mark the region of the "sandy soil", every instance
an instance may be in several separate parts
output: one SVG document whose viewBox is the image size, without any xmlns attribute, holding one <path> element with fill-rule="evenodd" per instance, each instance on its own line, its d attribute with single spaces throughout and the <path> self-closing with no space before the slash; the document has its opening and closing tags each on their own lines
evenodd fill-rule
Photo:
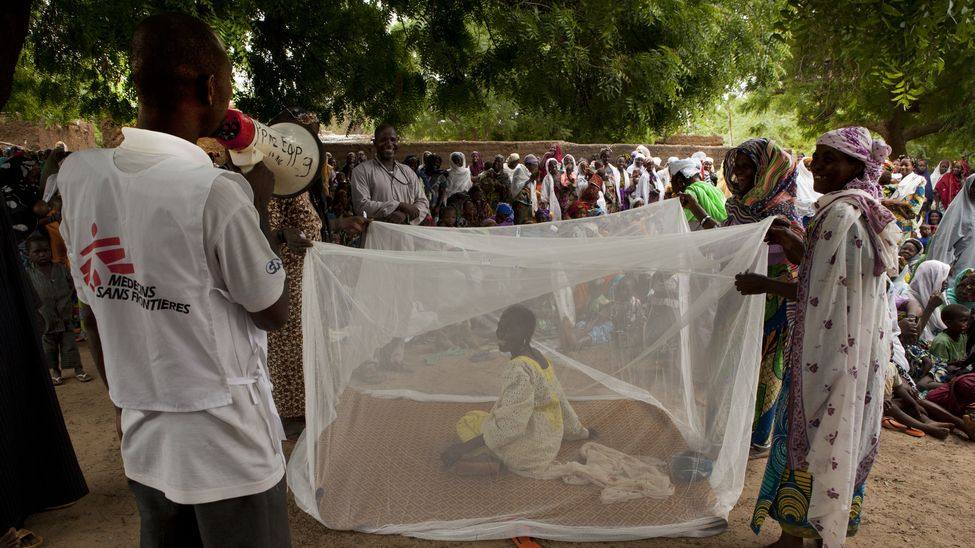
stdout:
<svg viewBox="0 0 975 548">
<path fill-rule="evenodd" d="M 911 545 L 920 547 L 971 546 L 975 528 L 971 513 L 975 505 L 975 446 L 954 436 L 943 442 L 927 438 L 920 440 L 884 430 L 880 455 L 870 477 L 860 534 L 848 544 L 855 547 L 885 547 Z M 82 384 L 70 378 L 57 390 L 72 439 L 91 491 L 89 495 L 71 507 L 33 516 L 26 526 L 46 538 L 48 546 L 92 547 L 137 545 L 139 521 L 137 510 L 126 485 L 114 431 L 114 415 L 101 381 Z M 751 546 L 766 545 L 775 540 L 780 530 L 770 519 L 758 537 L 747 526 L 765 462 L 752 460 L 749 464 L 745 488 L 739 503 L 730 514 L 728 531 L 720 535 L 703 539 L 669 539 L 651 541 L 656 546 Z M 290 509 L 292 535 L 295 546 L 442 546 L 446 544 L 399 537 L 380 536 L 329 530 L 292 505 Z M 513 546 L 509 541 L 469 543 L 480 546 Z M 94 371 L 86 348 L 81 352 L 87 368 Z M 572 544 L 543 541 L 542 546 L 568 546 Z M 615 544 L 646 545 L 649 541 Z"/>
</svg>

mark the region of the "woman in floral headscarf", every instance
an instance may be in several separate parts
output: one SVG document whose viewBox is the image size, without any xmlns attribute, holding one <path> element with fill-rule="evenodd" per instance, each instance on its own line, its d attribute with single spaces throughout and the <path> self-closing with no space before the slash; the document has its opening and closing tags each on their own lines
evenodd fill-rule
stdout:
<svg viewBox="0 0 975 548">
<path fill-rule="evenodd" d="M 877 453 L 887 364 L 891 357 L 891 322 L 886 285 L 889 275 L 896 275 L 899 231 L 891 213 L 879 203 L 880 190 L 877 184 L 883 162 L 891 150 L 883 141 L 873 140 L 865 127 L 851 127 L 829 132 L 818 139 L 812 167 L 816 192 L 822 192 L 802 246 L 783 243 L 796 240 L 794 231 L 770 231 L 769 240 L 782 245 L 791 261 L 800 263 L 798 284 L 740 275 L 735 283 L 744 295 L 771 292 L 796 301 L 796 316 L 790 336 L 787 367 L 780 396 L 771 451 L 751 526 L 757 533 L 768 515 L 781 524 L 780 546 L 801 546 L 804 538 L 822 539 L 824 547 L 843 546 L 846 536 L 855 534 L 859 526 L 866 479 Z"/>
<path fill-rule="evenodd" d="M 794 159 L 773 141 L 766 139 L 750 139 L 727 153 L 722 168 L 733 196 L 724 204 L 728 215 L 725 226 L 757 222 L 770 217 L 778 218 L 774 230 L 790 230 L 798 238 L 802 237 L 804 230 L 795 206 L 797 167 Z M 752 457 L 764 456 L 770 447 L 776 407 L 783 377 L 789 320 L 795 306 L 780 295 L 768 292 L 766 300 L 762 358 L 754 420 L 752 426 Z M 789 261 L 781 245 L 773 243 L 769 248 L 768 269 L 767 276 L 755 275 L 763 278 L 795 283 L 798 272 L 797 265 Z"/>
</svg>

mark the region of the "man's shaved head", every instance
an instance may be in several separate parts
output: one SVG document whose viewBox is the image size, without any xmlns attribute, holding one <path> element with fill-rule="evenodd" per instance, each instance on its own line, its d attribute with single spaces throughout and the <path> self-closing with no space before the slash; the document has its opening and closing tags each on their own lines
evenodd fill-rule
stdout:
<svg viewBox="0 0 975 548">
<path fill-rule="evenodd" d="M 178 13 L 160 13 L 148 17 L 138 24 L 133 37 L 130 57 L 133 79 L 141 106 L 161 109 L 172 108 L 184 101 L 194 100 L 204 105 L 209 101 L 221 102 L 225 100 L 229 102 L 230 62 L 222 42 L 206 23 L 192 16 Z M 217 90 L 217 97 L 207 97 L 208 81 L 212 77 L 215 83 L 209 84 Z"/>
</svg>

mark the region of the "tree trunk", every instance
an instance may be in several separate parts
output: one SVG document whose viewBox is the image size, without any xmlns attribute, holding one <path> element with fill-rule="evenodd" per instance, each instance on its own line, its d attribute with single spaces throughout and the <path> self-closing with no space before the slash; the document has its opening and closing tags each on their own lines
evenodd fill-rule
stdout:
<svg viewBox="0 0 975 548">
<path fill-rule="evenodd" d="M 2 110 L 11 95 L 15 69 L 27 34 L 33 0 L 11 0 L 7 8 L 0 9 L 0 110 Z"/>
<path fill-rule="evenodd" d="M 886 133 L 882 135 L 887 144 L 892 148 L 890 157 L 895 160 L 898 156 L 907 154 L 907 147 L 906 149 L 907 140 L 903 126 L 892 129 L 888 129 Z"/>
<path fill-rule="evenodd" d="M 903 110 L 895 107 L 890 116 L 883 124 L 883 131 L 881 133 L 884 139 L 891 148 L 891 157 L 896 159 L 899 155 L 906 154 L 907 135 L 905 133 L 905 114 Z"/>
<path fill-rule="evenodd" d="M 941 120 L 935 120 L 925 123 L 909 123 L 910 116 L 901 109 L 895 109 L 886 120 L 878 123 L 869 123 L 864 125 L 869 129 L 880 134 L 892 149 L 891 157 L 895 158 L 900 155 L 907 155 L 907 142 L 926 136 L 948 130 L 951 126 L 949 121 Z"/>
</svg>

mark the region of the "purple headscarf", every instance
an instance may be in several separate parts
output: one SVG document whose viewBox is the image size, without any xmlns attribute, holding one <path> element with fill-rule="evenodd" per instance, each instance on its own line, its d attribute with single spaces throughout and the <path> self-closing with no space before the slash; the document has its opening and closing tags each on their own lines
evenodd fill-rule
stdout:
<svg viewBox="0 0 975 548">
<path fill-rule="evenodd" d="M 865 168 L 863 177 L 850 181 L 844 188 L 849 189 L 859 189 L 865 191 L 876 199 L 881 199 L 881 190 L 878 182 L 884 164 L 892 149 L 882 140 L 874 140 L 866 128 L 855 126 L 834 130 L 824 134 L 817 140 L 816 144 L 830 146 L 864 163 Z"/>
<path fill-rule="evenodd" d="M 893 214 L 879 202 L 881 191 L 878 181 L 882 171 L 883 165 L 892 149 L 882 140 L 874 140 L 866 128 L 856 126 L 834 130 L 824 134 L 817 140 L 816 144 L 832 147 L 849 156 L 863 162 L 865 167 L 863 176 L 852 180 L 845 185 L 844 190 L 862 190 L 874 198 L 868 199 L 862 196 L 845 196 L 853 201 L 865 216 L 870 229 L 869 238 L 875 252 L 875 275 L 881 275 L 885 269 L 880 251 L 879 236 L 886 226 L 895 220 Z"/>
</svg>

